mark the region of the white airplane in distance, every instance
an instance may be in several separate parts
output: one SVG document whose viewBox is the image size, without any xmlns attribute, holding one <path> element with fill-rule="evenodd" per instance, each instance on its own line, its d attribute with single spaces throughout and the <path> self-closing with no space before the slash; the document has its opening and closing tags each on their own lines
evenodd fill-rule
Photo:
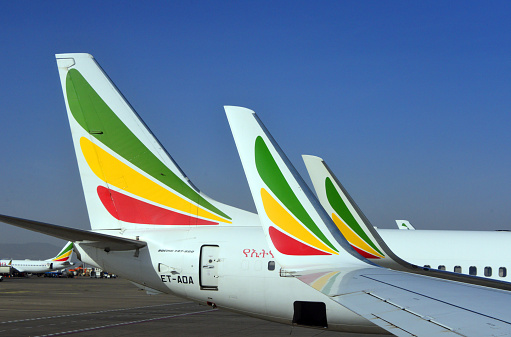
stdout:
<svg viewBox="0 0 511 337">
<path fill-rule="evenodd" d="M 14 269 L 22 273 L 43 273 L 51 271 L 63 269 L 75 264 L 69 261 L 71 261 L 73 250 L 73 242 L 68 242 L 60 252 L 53 258 L 45 260 L 32 260 L 28 259 L 22 260 L 0 260 L 0 267 L 9 267 Z"/>
<path fill-rule="evenodd" d="M 392 333 L 399 336 L 466 336 L 511 335 L 510 311 L 507 305 L 511 299 L 509 283 L 412 268 L 405 264 L 400 266 L 410 272 L 396 271 L 380 267 L 363 257 L 352 248 L 309 190 L 254 112 L 241 107 L 225 107 L 231 128 L 258 212 L 254 214 L 213 200 L 198 190 L 164 149 L 91 56 L 87 54 L 58 54 L 57 62 L 92 230 L 87 231 L 0 215 L 0 221 L 72 241 L 81 261 L 117 274 L 155 292 L 170 293 L 216 307 L 276 322 L 340 331 L 374 333 Z M 453 282 L 448 279 L 462 280 L 467 283 Z M 423 273 L 436 277 L 417 275 Z"/>
<path fill-rule="evenodd" d="M 395 220 L 398 228 L 402 230 L 415 230 L 415 229 L 412 225 L 408 220 Z"/>
<path fill-rule="evenodd" d="M 434 269 L 507 282 L 511 282 L 511 276 L 507 274 L 510 267 L 511 246 L 507 243 L 511 242 L 511 231 L 472 231 L 450 230 L 417 230 L 406 220 L 395 220 L 400 230 L 376 228 L 371 225 L 369 221 L 330 169 L 323 159 L 315 156 L 304 155 L 303 158 L 320 203 L 349 242 L 360 254 L 377 264 L 395 269 L 400 269 L 404 261 L 415 266 L 420 266 L 426 269 Z"/>
</svg>

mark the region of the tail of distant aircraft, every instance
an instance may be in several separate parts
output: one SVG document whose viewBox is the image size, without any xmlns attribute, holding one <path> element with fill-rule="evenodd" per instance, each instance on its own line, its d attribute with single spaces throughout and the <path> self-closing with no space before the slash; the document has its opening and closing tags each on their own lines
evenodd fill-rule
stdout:
<svg viewBox="0 0 511 337">
<path fill-rule="evenodd" d="M 415 229 L 408 220 L 395 220 L 397 225 L 399 229 L 404 230 L 415 230 Z"/>
<path fill-rule="evenodd" d="M 49 259 L 49 261 L 58 262 L 63 262 L 70 261 L 72 257 L 73 251 L 73 243 L 71 242 L 67 242 L 67 243 L 64 247 L 59 253 L 58 255 L 51 259 Z"/>
<path fill-rule="evenodd" d="M 158 225 L 181 225 L 190 226 L 230 224 L 232 219 L 228 212 L 234 212 L 230 207 L 217 202 L 202 194 L 190 181 L 150 131 L 134 110 L 92 57 L 88 54 L 58 54 L 56 57 L 66 106 L 91 225 L 93 230 L 108 229 L 130 229 Z"/>
</svg>

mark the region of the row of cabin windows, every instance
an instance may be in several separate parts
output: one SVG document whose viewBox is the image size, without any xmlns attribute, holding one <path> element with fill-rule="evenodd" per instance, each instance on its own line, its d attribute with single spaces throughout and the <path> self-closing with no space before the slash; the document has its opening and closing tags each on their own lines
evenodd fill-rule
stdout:
<svg viewBox="0 0 511 337">
<path fill-rule="evenodd" d="M 493 276 L 492 275 L 492 267 L 488 266 L 484 268 L 484 276 L 489 277 Z M 500 267 L 499 270 L 499 277 L 506 277 L 507 275 L 507 271 L 506 267 Z M 475 266 L 470 266 L 469 269 L 469 275 L 477 276 L 477 267 Z M 460 266 L 455 266 L 454 268 L 454 272 L 457 273 L 462 273 L 462 267 Z M 439 265 L 437 270 L 446 270 L 446 269 L 445 265 Z M 430 265 L 426 265 L 423 267 L 427 268 L 431 268 L 431 266 Z"/>
</svg>

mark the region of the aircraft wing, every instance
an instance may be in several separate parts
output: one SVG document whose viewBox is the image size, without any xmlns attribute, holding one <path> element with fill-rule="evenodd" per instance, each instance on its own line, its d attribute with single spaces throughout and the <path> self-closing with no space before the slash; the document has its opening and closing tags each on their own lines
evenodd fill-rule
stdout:
<svg viewBox="0 0 511 337">
<path fill-rule="evenodd" d="M 369 268 L 350 271 L 342 270 L 318 272 L 301 275 L 299 279 L 325 294 L 341 305 L 366 318 L 375 324 L 398 336 L 511 336 L 511 318 L 509 314 L 509 304 L 510 292 L 468 285 L 379 268 Z"/>
<path fill-rule="evenodd" d="M 378 266 L 361 255 L 345 237 L 306 185 L 273 138 L 253 111 L 239 107 L 225 107 L 229 122 L 265 235 L 278 263 L 282 266 L 281 275 L 295 276 L 341 305 L 364 317 L 397 336 L 511 336 L 510 309 L 508 304 L 511 299 L 511 292 L 507 291 L 388 269 Z"/>
<path fill-rule="evenodd" d="M 147 246 L 146 242 L 99 233 L 83 230 L 66 227 L 29 220 L 4 215 L 0 215 L 0 221 L 8 224 L 45 234 L 73 242 L 80 242 L 87 245 L 111 251 L 135 250 Z"/>
</svg>

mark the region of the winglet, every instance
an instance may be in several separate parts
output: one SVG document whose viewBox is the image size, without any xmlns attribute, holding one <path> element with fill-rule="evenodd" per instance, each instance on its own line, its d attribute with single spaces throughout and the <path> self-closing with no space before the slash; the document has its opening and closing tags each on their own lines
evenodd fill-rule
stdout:
<svg viewBox="0 0 511 337">
<path fill-rule="evenodd" d="M 336 225 L 338 231 L 340 231 L 358 253 L 379 265 L 397 270 L 402 270 L 409 271 L 417 268 L 417 267 L 403 260 L 394 254 L 374 228 L 368 219 L 354 201 L 340 182 L 336 177 L 322 158 L 308 155 L 302 156 L 318 198 L 321 204 Z"/>
<path fill-rule="evenodd" d="M 356 253 L 337 229 L 293 166 L 254 112 L 248 109 L 240 107 L 226 106 L 225 110 L 261 222 L 270 245 L 277 255 L 277 259 L 282 266 L 288 269 L 299 269 L 306 266 L 314 266 L 318 268 L 353 264 L 358 265 L 369 262 Z"/>
<path fill-rule="evenodd" d="M 321 204 L 343 235 L 350 243 L 358 253 L 369 259 L 378 260 L 386 258 L 384 250 L 378 243 L 376 238 L 375 231 L 369 222 L 339 181 L 333 175 L 324 161 L 319 157 L 307 155 L 302 156 L 318 198 Z"/>
</svg>

